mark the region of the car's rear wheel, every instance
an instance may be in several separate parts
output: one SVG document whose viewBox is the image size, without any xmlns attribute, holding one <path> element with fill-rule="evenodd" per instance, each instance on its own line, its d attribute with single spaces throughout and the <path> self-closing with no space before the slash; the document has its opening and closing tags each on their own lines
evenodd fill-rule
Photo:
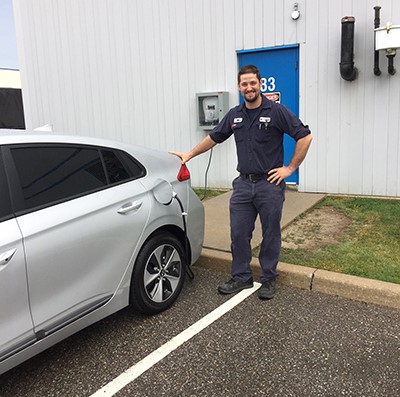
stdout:
<svg viewBox="0 0 400 397">
<path fill-rule="evenodd" d="M 170 307 L 175 301 L 179 295 L 182 289 L 185 277 L 185 271 L 186 261 L 182 245 L 178 239 L 172 234 L 165 232 L 159 232 L 153 236 L 145 244 L 139 254 L 133 272 L 131 283 L 130 297 L 132 306 L 138 311 L 149 314 L 154 314 L 162 311 Z"/>
</svg>

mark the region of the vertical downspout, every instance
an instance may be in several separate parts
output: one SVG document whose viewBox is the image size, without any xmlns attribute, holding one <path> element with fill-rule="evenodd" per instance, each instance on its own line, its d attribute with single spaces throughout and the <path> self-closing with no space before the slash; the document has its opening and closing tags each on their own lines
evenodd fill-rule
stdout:
<svg viewBox="0 0 400 397">
<path fill-rule="evenodd" d="M 355 18 L 351 16 L 347 16 L 342 18 L 342 31 L 341 50 L 340 73 L 342 78 L 347 81 L 354 81 L 357 77 L 357 70 L 354 66 L 354 30 Z"/>
</svg>

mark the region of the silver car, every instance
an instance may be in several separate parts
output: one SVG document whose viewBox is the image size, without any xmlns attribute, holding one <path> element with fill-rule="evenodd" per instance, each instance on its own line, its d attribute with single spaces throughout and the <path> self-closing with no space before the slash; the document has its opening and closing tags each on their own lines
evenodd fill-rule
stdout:
<svg viewBox="0 0 400 397">
<path fill-rule="evenodd" d="M 191 273 L 191 266 L 200 256 L 204 232 L 204 208 L 190 186 L 190 175 L 175 156 L 141 147 L 93 138 L 0 130 L 0 374 L 76 332 L 130 304 L 137 310 L 150 314 L 159 312 L 171 306 L 181 291 L 186 273 Z"/>
</svg>

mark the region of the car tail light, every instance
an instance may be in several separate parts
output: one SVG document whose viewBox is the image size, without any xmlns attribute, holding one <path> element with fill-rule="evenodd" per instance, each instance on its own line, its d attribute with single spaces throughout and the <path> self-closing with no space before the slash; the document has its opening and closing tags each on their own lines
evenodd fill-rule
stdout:
<svg viewBox="0 0 400 397">
<path fill-rule="evenodd" d="M 187 164 L 182 164 L 180 168 L 179 172 L 177 176 L 177 180 L 181 182 L 185 181 L 190 179 L 190 173 L 186 165 Z"/>
</svg>

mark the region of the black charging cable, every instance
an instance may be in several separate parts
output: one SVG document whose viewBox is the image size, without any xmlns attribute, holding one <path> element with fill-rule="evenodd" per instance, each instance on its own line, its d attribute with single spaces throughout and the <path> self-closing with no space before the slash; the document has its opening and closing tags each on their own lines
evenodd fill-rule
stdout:
<svg viewBox="0 0 400 397">
<path fill-rule="evenodd" d="M 177 201 L 180 207 L 182 215 L 183 224 L 185 239 L 185 246 L 184 246 L 186 261 L 186 272 L 189 278 L 192 280 L 194 279 L 194 274 L 190 266 L 189 259 L 189 251 L 188 242 L 187 231 L 186 218 L 188 214 L 185 211 L 182 203 L 177 194 L 174 191 L 173 196 Z"/>
<path fill-rule="evenodd" d="M 208 178 L 208 174 L 211 163 L 213 151 L 213 148 L 211 148 L 209 156 L 209 158 L 207 166 L 205 173 L 205 184 L 204 188 L 203 197 L 199 200 L 203 201 L 206 197 L 207 191 Z"/>
</svg>

